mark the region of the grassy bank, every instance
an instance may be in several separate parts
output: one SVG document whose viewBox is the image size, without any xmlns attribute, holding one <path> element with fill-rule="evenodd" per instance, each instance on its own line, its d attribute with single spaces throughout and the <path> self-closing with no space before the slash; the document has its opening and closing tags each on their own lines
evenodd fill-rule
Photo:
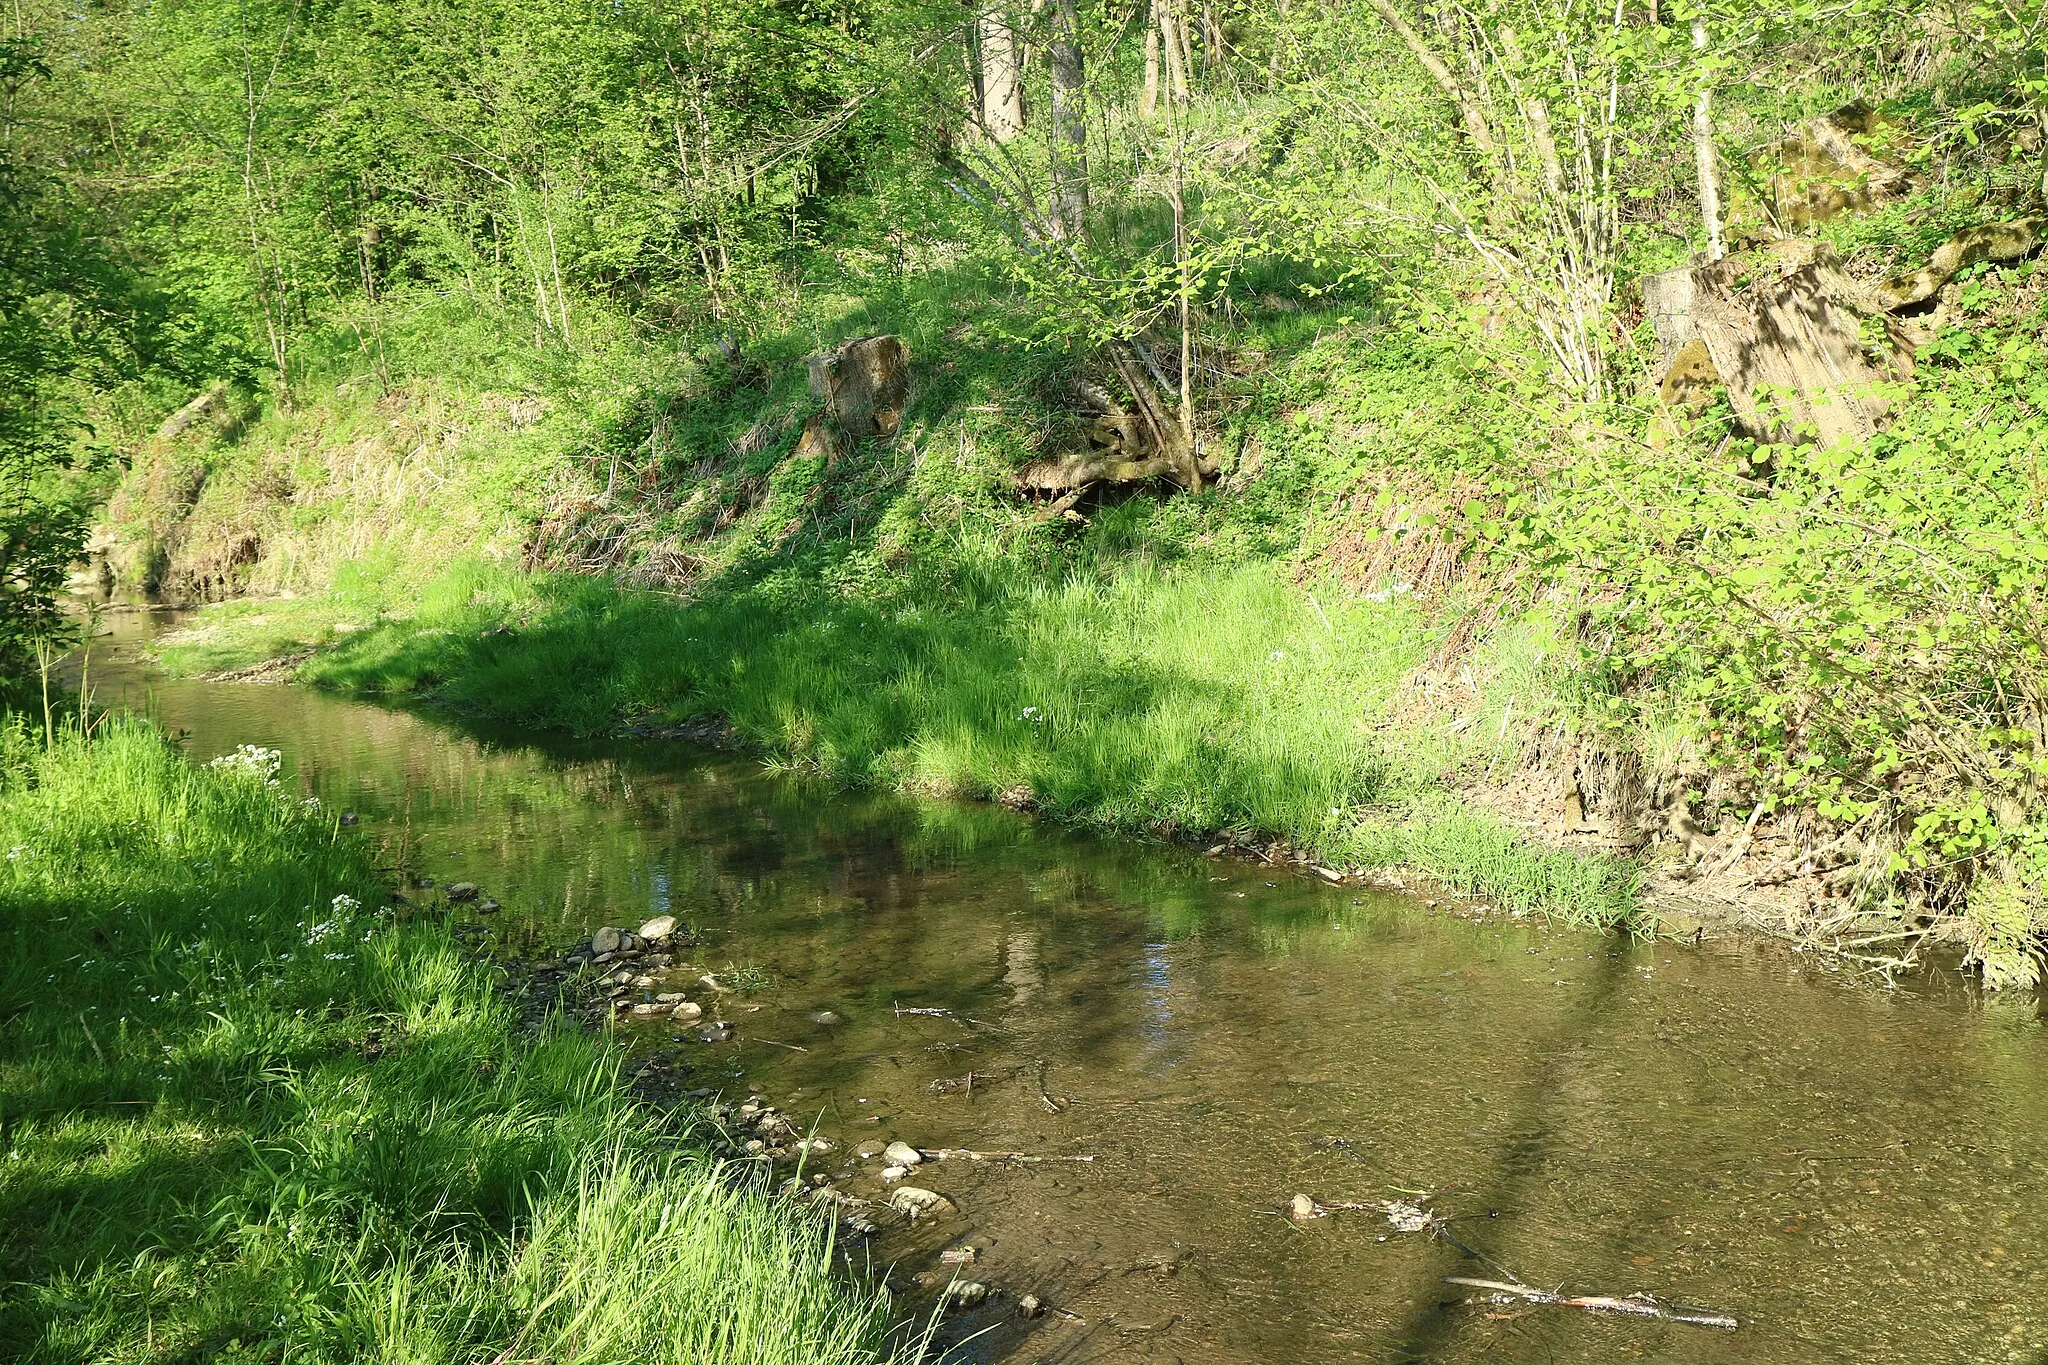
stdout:
<svg viewBox="0 0 2048 1365">
<path fill-rule="evenodd" d="M 262 752 L 196 769 L 146 725 L 111 721 L 88 744 L 68 735 L 46 753 L 39 734 L 0 730 L 0 997 L 7 1011 L 0 1047 L 5 1156 L 0 1167 L 0 1356 L 23 1361 L 733 1361 L 863 1361 L 882 1355 L 888 1300 L 837 1275 L 829 1236 L 693 1146 L 671 1117 L 634 1105 L 601 1042 L 569 1031 L 519 1038 L 486 970 L 461 955 L 438 926 L 394 915 L 363 847 L 325 812 L 278 789 Z"/>
<path fill-rule="evenodd" d="M 1333 862 L 1414 868 L 1464 883 L 1504 903 L 1600 928 L 1636 920 L 1634 869 L 1620 860 L 1544 851 L 1444 798 L 1458 776 L 1510 758 L 1501 738 L 1516 695 L 1526 703 L 1547 685 L 1539 638 L 1496 650 L 1488 684 L 1457 731 L 1402 720 L 1415 698 L 1403 682 L 1439 640 L 1438 627 L 1403 598 L 1380 603 L 1326 589 L 1331 605 L 1259 564 L 1212 573 L 1139 571 L 1048 581 L 1017 578 L 994 556 L 933 583 L 909 579 L 884 596 L 848 596 L 787 576 L 688 602 L 577 575 L 520 575 L 473 564 L 447 573 L 408 612 L 362 628 L 361 604 L 262 602 L 213 614 L 210 625 L 167 651 L 171 667 L 189 672 L 319 645 L 300 677 L 341 691 L 394 697 L 423 695 L 500 720 L 593 733 L 631 722 L 660 725 L 713 715 L 778 761 L 816 767 L 843 781 L 1010 802 L 1117 833 L 1280 836 Z"/>
<path fill-rule="evenodd" d="M 299 601 L 230 610 L 172 661 L 202 671 L 321 646 L 303 676 L 362 694 L 434 697 L 508 720 L 582 730 L 716 714 L 769 753 L 856 781 L 1012 800 L 1108 829 L 1277 834 L 1330 860 L 1408 866 L 1583 923 L 1615 923 L 1637 906 L 1636 877 L 1816 944 L 1957 944 L 2000 986 L 2038 982 L 2048 939 L 2048 686 L 2039 639 L 2048 296 L 2038 262 L 1978 268 L 1920 328 L 1913 383 L 1865 445 L 1771 444 L 1744 433 L 1726 403 L 1666 411 L 1643 389 L 1596 404 L 1562 400 L 1454 290 L 1434 287 L 1309 297 L 1248 271 L 1203 324 L 1201 435 L 1222 469 L 1200 494 L 1099 484 L 1066 510 L 1019 490 L 1020 470 L 1087 445 L 1093 392 L 1119 391 L 1097 348 L 1027 340 L 1038 299 L 967 259 L 888 281 L 829 276 L 796 323 L 731 352 L 593 324 L 579 351 L 491 352 L 451 299 L 390 296 L 383 376 L 322 374 L 242 429 L 143 443 L 109 511 L 109 538 L 133 583 L 161 561 L 176 581 Z M 812 400 L 799 358 L 871 331 L 900 334 L 913 359 L 901 431 L 825 455 L 800 444 Z M 1861 281 L 1913 266 L 1952 228 L 1992 212 L 1979 192 L 1931 187 L 1883 213 L 1826 224 L 1827 243 Z"/>
</svg>

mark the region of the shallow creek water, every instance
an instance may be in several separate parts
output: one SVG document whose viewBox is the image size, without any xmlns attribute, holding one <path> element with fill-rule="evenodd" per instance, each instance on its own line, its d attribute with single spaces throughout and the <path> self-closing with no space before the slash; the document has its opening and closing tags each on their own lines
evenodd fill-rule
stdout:
<svg viewBox="0 0 2048 1365">
<path fill-rule="evenodd" d="M 418 876 L 478 881 L 504 908 L 484 923 L 506 944 L 556 953 L 598 928 L 672 913 L 696 931 L 696 969 L 759 968 L 770 984 L 749 996 L 689 992 L 736 1025 L 730 1043 L 683 1043 L 698 1083 L 741 1095 L 748 1081 L 839 1149 L 814 1163 L 856 1193 L 881 1198 L 880 1163 L 853 1155 L 865 1140 L 1096 1158 L 1031 1166 L 931 1162 L 911 1178 L 956 1200 L 956 1215 L 874 1238 L 869 1253 L 902 1288 L 943 1283 L 939 1248 L 974 1245 L 968 1276 L 1001 1292 L 946 1328 L 958 1361 L 2048 1361 L 2048 1027 L 2037 999 L 1985 999 L 1948 973 L 1889 989 L 1773 946 L 1639 944 L 1504 919 L 1460 920 L 1408 900 L 1173 848 L 1099 840 L 995 808 L 838 793 L 740 757 L 667 742 L 598 743 L 472 727 L 284 687 L 158 680 L 124 653 L 150 624 L 135 616 L 94 657 L 98 699 L 151 705 L 198 759 L 254 742 L 284 751 L 287 781 L 360 814 L 363 830 Z M 1328 1203 L 1389 1197 L 1429 1190 L 1459 1239 L 1534 1284 L 1600 1294 L 1643 1290 L 1739 1315 L 1735 1332 L 1553 1309 L 1474 1309 L 1443 1276 L 1501 1277 L 1449 1246 L 1356 1211 L 1297 1226 L 1279 1212 L 1296 1191 Z M 667 1020 L 619 1028 L 634 1048 L 676 1047 Z M 1061 1311 L 1027 1323 L 1014 1301 L 1029 1291 Z M 976 1023 L 896 1013 L 896 1006 L 946 1009 Z"/>
</svg>

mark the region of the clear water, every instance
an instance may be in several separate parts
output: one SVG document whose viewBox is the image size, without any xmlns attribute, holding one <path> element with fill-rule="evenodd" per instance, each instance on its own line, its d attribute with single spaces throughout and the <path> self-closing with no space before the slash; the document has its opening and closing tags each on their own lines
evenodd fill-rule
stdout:
<svg viewBox="0 0 2048 1365">
<path fill-rule="evenodd" d="M 841 1144 L 821 1165 L 854 1193 L 880 1196 L 879 1163 L 853 1158 L 862 1140 L 1095 1157 L 1093 1164 L 929 1164 L 912 1179 L 957 1201 L 956 1216 L 876 1238 L 871 1251 L 913 1303 L 954 1272 L 935 1263 L 940 1247 L 974 1245 L 971 1275 L 1003 1293 L 947 1327 L 959 1359 L 1023 1361 L 2048 1361 L 2048 1035 L 2038 999 L 1986 999 L 1949 973 L 1888 989 L 1771 945 L 1640 945 L 1509 921 L 1468 922 L 1416 904 L 1172 848 L 1100 841 L 999 809 L 836 792 L 740 757 L 669 743 L 590 743 L 482 728 L 281 687 L 153 680 L 116 642 L 94 657 L 99 694 L 153 707 L 198 759 L 251 742 L 284 750 L 289 780 L 362 816 L 362 833 L 416 875 L 478 881 L 505 909 L 484 923 L 505 945 L 555 952 L 595 929 L 671 912 L 696 929 L 695 969 L 760 968 L 767 989 L 722 999 L 733 1041 L 674 1043 L 666 1023 L 620 1029 L 642 1051 L 680 1048 L 700 1085 L 759 1085 L 794 1118 Z M 1590 1293 L 1645 1291 L 1739 1315 L 1734 1333 L 1551 1308 L 1473 1308 L 1442 1277 L 1498 1272 L 1362 1211 L 1295 1226 L 1279 1210 L 1298 1191 L 1328 1203 L 1388 1197 L 1429 1190 L 1461 1240 L 1532 1283 Z M 1029 1291 L 1062 1311 L 1026 1323 L 1013 1304 Z M 948 1009 L 977 1023 L 897 1014 L 896 1005 Z M 151 620 L 130 616 L 117 631 L 130 645 Z"/>
</svg>

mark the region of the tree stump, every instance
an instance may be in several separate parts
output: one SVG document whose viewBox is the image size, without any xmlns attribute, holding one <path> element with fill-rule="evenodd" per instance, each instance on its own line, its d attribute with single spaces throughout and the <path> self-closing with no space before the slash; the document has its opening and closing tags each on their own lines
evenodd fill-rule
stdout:
<svg viewBox="0 0 2048 1365">
<path fill-rule="evenodd" d="M 900 428 L 909 390 L 909 355 L 900 337 L 885 334 L 848 341 L 827 354 L 807 360 L 810 394 L 824 406 L 807 421 L 797 455 L 822 455 L 834 460 L 846 445 L 869 437 L 894 435 Z"/>
<path fill-rule="evenodd" d="M 1812 438 L 1824 445 L 1868 439 L 1890 407 L 1885 384 L 1912 378 L 1912 345 L 1904 333 L 1841 269 L 1831 249 L 1820 243 L 1790 241 L 1772 244 L 1760 260 L 1732 257 L 1693 270 L 1694 296 L 1687 314 L 1695 336 L 1703 345 L 1744 429 L 1756 439 L 1784 444 Z M 1873 323 L 1875 358 L 1865 350 L 1865 322 Z"/>
</svg>

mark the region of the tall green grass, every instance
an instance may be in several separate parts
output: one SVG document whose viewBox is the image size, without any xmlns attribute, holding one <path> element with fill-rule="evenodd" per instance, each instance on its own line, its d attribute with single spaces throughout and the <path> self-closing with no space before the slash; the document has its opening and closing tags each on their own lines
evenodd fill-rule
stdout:
<svg viewBox="0 0 2048 1365">
<path fill-rule="evenodd" d="M 705 1154 L 669 1116 L 635 1105 L 620 1087 L 614 1055 L 597 1040 L 565 1029 L 523 1038 L 485 969 L 459 953 L 439 927 L 394 915 L 361 847 L 324 811 L 266 781 L 264 759 L 197 769 L 144 723 L 110 721 L 88 743 L 71 733 L 50 746 L 18 724 L 0 732 L 0 1098 L 0 1282 L 0 1358 L 29 1361 L 491 1361 L 858 1362 L 884 1354 L 887 1296 L 839 1274 L 830 1229 L 768 1199 L 760 1184 Z"/>
<path fill-rule="evenodd" d="M 410 605 L 373 628 L 330 637 L 300 675 L 317 684 L 362 694 L 423 695 L 514 723 L 601 733 L 629 719 L 662 722 L 717 715 L 778 762 L 811 765 L 849 782 L 1027 803 L 1062 818 L 1119 832 L 1276 834 L 1337 859 L 1412 865 L 1521 905 L 1603 927 L 1635 916 L 1635 884 L 1622 864 L 1535 849 L 1485 821 L 1427 799 L 1498 730 L 1483 724 L 1458 737 L 1398 720 L 1402 681 L 1438 642 L 1438 627 L 1406 598 L 1377 603 L 1348 592 L 1317 599 L 1267 565 L 1168 571 L 1147 567 L 1050 579 L 964 553 L 944 580 L 907 579 L 887 593 L 838 592 L 818 578 L 790 571 L 682 600 L 579 575 L 525 576 L 471 563 L 453 568 Z M 168 654 L 170 666 L 190 670 L 235 658 L 235 640 L 273 641 L 292 607 L 267 604 L 236 633 L 230 621 Z"/>
</svg>

